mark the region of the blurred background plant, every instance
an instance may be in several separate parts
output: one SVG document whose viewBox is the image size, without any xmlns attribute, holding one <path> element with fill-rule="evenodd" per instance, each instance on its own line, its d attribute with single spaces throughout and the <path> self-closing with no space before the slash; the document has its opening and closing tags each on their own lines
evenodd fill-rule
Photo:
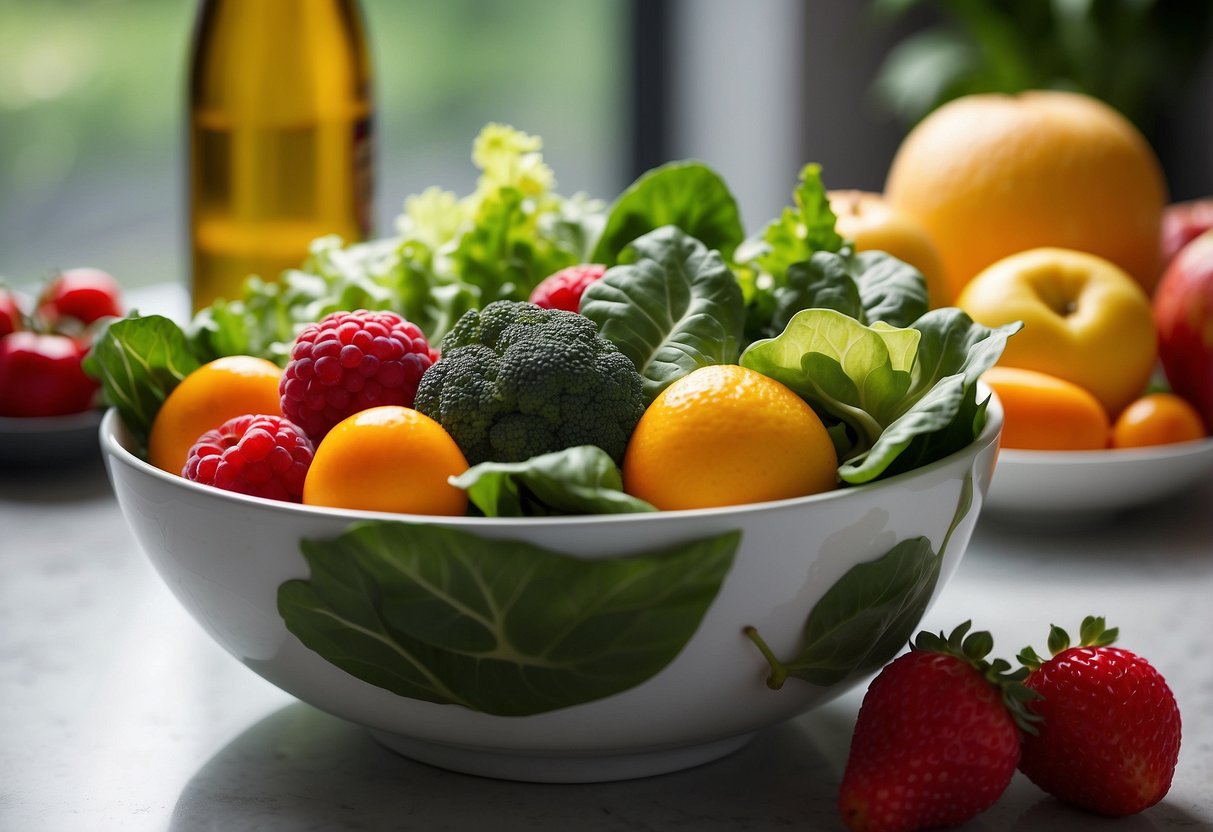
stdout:
<svg viewBox="0 0 1213 832">
<path fill-rule="evenodd" d="M 88 264 L 105 267 L 129 287 L 180 279 L 185 265 L 184 166 L 186 64 L 196 0 L 0 0 L 0 276 L 18 285 L 34 283 L 56 268 Z M 476 173 L 470 161 L 472 140 L 485 121 L 503 121 L 545 138 L 545 157 L 556 172 L 561 193 L 613 194 L 625 180 L 627 124 L 619 116 L 626 79 L 617 71 L 625 23 L 615 0 L 579 0 L 573 4 L 546 0 L 361 0 L 373 57 L 378 111 L 377 232 L 390 233 L 405 196 L 435 183 L 462 193 L 473 189 Z"/>
<path fill-rule="evenodd" d="M 881 100 L 906 124 L 913 124 L 943 103 L 966 94 L 982 92 L 1011 93 L 1034 88 L 1066 89 L 1083 92 L 1106 101 L 1133 121 L 1147 136 L 1155 133 L 1159 116 L 1180 100 L 1209 49 L 1213 4 L 1207 0 L 872 0 L 875 19 L 889 25 L 915 10 L 926 9 L 936 20 L 897 41 L 880 66 L 874 85 Z"/>
<path fill-rule="evenodd" d="M 880 190 L 889 161 L 908 126 L 942 101 L 970 91 L 1049 86 L 1083 89 L 1109 101 L 1140 124 L 1159 150 L 1175 199 L 1213 194 L 1213 0 L 746 0 L 362 0 L 375 68 L 377 106 L 376 231 L 389 234 L 405 197 L 434 184 L 465 194 L 475 186 L 470 143 L 483 123 L 496 120 L 540 136 L 560 193 L 613 197 L 644 166 L 675 158 L 701 158 L 722 172 L 737 195 L 750 229 L 783 209 L 802 164 L 819 161 L 829 187 Z M 185 271 L 184 106 L 186 60 L 197 0 L 0 0 L 0 280 L 29 287 L 57 268 L 90 264 L 108 270 L 129 287 L 182 280 Z"/>
</svg>

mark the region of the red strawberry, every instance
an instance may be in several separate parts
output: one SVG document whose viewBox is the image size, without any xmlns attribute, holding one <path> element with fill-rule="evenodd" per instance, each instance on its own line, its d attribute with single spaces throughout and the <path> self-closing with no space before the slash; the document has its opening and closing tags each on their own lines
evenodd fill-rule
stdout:
<svg viewBox="0 0 1213 832">
<path fill-rule="evenodd" d="M 602 277 L 606 270 L 606 266 L 598 264 L 581 264 L 568 267 L 552 274 L 539 283 L 531 293 L 529 301 L 543 308 L 556 309 L 578 313 L 582 294 L 589 285 Z"/>
<path fill-rule="evenodd" d="M 908 652 L 885 667 L 872 682 L 862 703 L 839 796 L 839 809 L 846 825 L 855 832 L 902 832 L 958 824 L 970 819 L 991 806 L 1009 785 L 1019 759 L 1021 729 L 1030 730 L 1030 719 L 1021 707 L 1030 694 L 1018 682 L 1026 672 L 1008 673 L 1010 666 L 1005 660 L 985 661 L 994 642 L 986 631 L 968 634 L 968 621 L 946 636 L 921 632 Z"/>
<path fill-rule="evenodd" d="M 1037 785 L 1059 799 L 1104 815 L 1123 816 L 1137 813 L 1160 801 L 1168 792 L 1177 761 L 1181 734 L 1180 714 L 1174 696 L 1159 673 L 1141 657 L 1127 650 L 1111 647 L 1118 630 L 1105 628 L 1104 618 L 1088 617 L 1081 623 L 1080 646 L 1070 647 L 1069 634 L 1054 625 L 1048 643 L 1052 658 L 1043 661 L 1029 646 L 1018 657 L 1031 672 L 1025 685 L 1042 695 L 1028 706 L 1042 718 L 1038 735 L 1025 738 L 1020 770 Z"/>
</svg>

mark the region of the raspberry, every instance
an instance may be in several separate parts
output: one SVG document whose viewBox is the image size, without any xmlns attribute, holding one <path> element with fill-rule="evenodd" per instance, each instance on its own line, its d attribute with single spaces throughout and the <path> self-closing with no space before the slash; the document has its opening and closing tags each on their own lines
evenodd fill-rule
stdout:
<svg viewBox="0 0 1213 832">
<path fill-rule="evenodd" d="M 531 293 L 529 301 L 543 308 L 556 309 L 578 313 L 582 294 L 589 285 L 602 277 L 606 270 L 606 266 L 598 264 L 581 264 L 568 267 L 554 273 L 539 283 Z"/>
<path fill-rule="evenodd" d="M 191 448 L 182 476 L 189 480 L 231 491 L 265 498 L 301 503 L 305 478 L 314 454 L 314 445 L 300 428 L 280 416 L 247 414 L 230 419 L 217 428 L 205 432 Z"/>
<path fill-rule="evenodd" d="M 307 325 L 298 335 L 279 385 L 282 412 L 317 442 L 336 424 L 354 413 L 376 406 L 393 405 L 412 406 L 421 375 L 438 359 L 419 327 L 392 312 L 359 310 L 352 312 L 334 312 L 317 323 Z"/>
</svg>

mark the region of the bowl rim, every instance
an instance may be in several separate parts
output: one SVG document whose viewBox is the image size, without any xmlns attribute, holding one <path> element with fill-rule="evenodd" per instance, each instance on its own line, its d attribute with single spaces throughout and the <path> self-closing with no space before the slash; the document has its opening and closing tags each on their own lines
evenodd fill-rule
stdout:
<svg viewBox="0 0 1213 832">
<path fill-rule="evenodd" d="M 1078 450 L 1051 450 L 1019 449 L 1003 447 L 1000 451 L 1000 463 L 1009 462 L 1017 465 L 1046 467 L 1055 465 L 1078 466 L 1109 466 L 1142 462 L 1157 462 L 1213 454 L 1213 435 L 1201 439 L 1158 445 L 1127 448 L 1113 448 Z"/>
<path fill-rule="evenodd" d="M 629 522 L 655 523 L 727 516 L 740 513 L 757 514 L 816 504 L 825 504 L 877 489 L 887 489 L 950 465 L 959 457 L 978 454 L 983 447 L 998 444 L 1003 421 L 1001 402 L 979 381 L 979 390 L 988 397 L 987 419 L 983 430 L 969 445 L 926 465 L 877 481 L 805 496 L 721 507 L 612 514 L 564 515 L 545 517 L 494 517 L 423 515 L 307 505 L 273 500 L 232 492 L 193 482 L 155 467 L 128 449 L 119 438 L 119 430 L 128 430 L 115 407 L 106 410 L 99 427 L 101 449 L 104 457 L 165 483 L 170 487 L 186 489 L 207 497 L 259 509 L 315 517 L 332 517 L 352 522 L 394 520 L 401 522 L 434 524 L 470 529 L 563 526 Z"/>
</svg>

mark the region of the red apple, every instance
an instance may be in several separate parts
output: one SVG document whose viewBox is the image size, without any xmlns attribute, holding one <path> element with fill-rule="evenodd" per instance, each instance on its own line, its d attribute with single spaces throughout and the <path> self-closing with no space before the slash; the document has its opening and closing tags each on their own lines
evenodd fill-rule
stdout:
<svg viewBox="0 0 1213 832">
<path fill-rule="evenodd" d="M 1213 229 L 1203 233 L 1183 248 L 1167 267 L 1154 295 L 1153 308 L 1159 343 L 1159 356 L 1167 379 L 1174 392 L 1186 399 L 1199 411 L 1208 431 L 1213 432 Z"/>
<path fill-rule="evenodd" d="M 17 417 L 38 417 L 70 414 L 86 410 L 91 406 L 99 385 L 84 373 L 81 364 L 87 349 L 77 341 L 64 335 L 19 331 L 0 338 L 0 416 Z"/>
<path fill-rule="evenodd" d="M 1162 262 L 1165 268 L 1186 245 L 1202 233 L 1213 228 L 1213 196 L 1200 199 L 1170 204 L 1164 210 L 1161 222 L 1161 248 Z"/>
<path fill-rule="evenodd" d="M 23 323 L 23 316 L 17 296 L 10 290 L 0 287 L 0 337 L 24 328 Z"/>
<path fill-rule="evenodd" d="M 109 317 L 121 317 L 123 313 L 120 287 L 115 278 L 100 269 L 90 268 L 75 268 L 62 271 L 51 280 L 40 295 L 37 312 L 52 328 L 60 329 L 65 318 L 73 319 L 84 325 L 89 325 L 102 318 Z"/>
</svg>

